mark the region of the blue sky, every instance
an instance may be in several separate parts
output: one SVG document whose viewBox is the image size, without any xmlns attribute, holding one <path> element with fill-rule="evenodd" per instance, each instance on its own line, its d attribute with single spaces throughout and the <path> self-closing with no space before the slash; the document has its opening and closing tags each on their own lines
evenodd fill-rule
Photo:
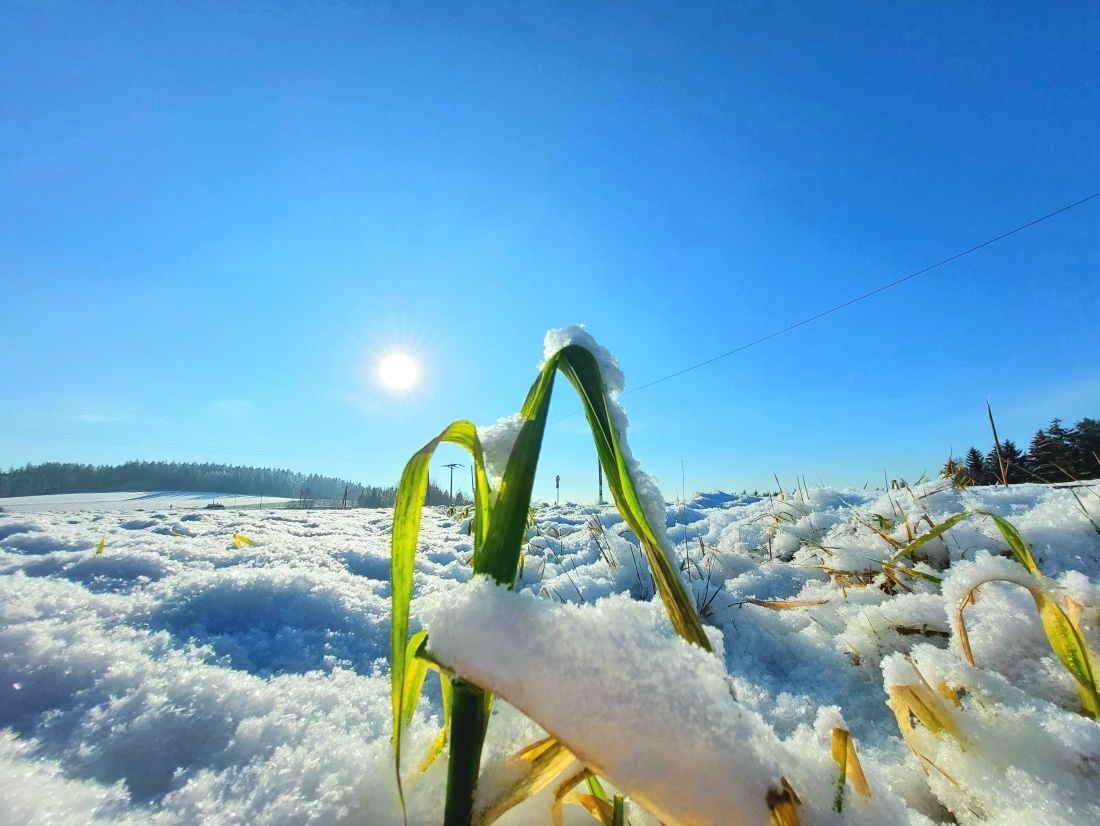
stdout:
<svg viewBox="0 0 1100 826">
<path fill-rule="evenodd" d="M 760 338 L 1100 190 L 1100 9 L 1094 4 L 763 4 L 111 3 L 13 2 L 0 6 L 0 467 L 40 461 L 208 460 L 285 467 L 389 485 L 411 453 L 455 418 L 487 424 L 518 409 L 538 363 L 545 330 L 581 322 L 620 358 L 629 390 Z M 666 491 L 774 487 L 773 477 L 856 486 L 938 470 L 949 451 L 990 445 L 984 402 L 991 398 L 1001 434 L 1022 444 L 1053 417 L 1099 416 L 1100 199 L 777 339 L 624 398 L 634 450 Z M 535 495 L 552 499 L 556 473 L 567 496 L 594 499 L 595 455 L 580 415 L 550 426 Z M 403 349 L 421 361 L 422 379 L 412 393 L 389 393 L 373 378 L 379 357 Z M 550 416 L 557 421 L 578 407 L 563 381 Z M 438 464 L 464 458 L 443 450 Z"/>
</svg>

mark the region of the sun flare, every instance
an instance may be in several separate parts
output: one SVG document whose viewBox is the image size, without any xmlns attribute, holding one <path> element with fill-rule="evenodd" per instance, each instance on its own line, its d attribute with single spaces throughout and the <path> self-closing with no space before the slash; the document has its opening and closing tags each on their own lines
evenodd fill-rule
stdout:
<svg viewBox="0 0 1100 826">
<path fill-rule="evenodd" d="M 416 362 L 408 355 L 404 353 L 390 353 L 381 360 L 378 373 L 381 382 L 387 387 L 394 390 L 406 390 L 416 383 L 419 375 L 419 370 Z"/>
</svg>

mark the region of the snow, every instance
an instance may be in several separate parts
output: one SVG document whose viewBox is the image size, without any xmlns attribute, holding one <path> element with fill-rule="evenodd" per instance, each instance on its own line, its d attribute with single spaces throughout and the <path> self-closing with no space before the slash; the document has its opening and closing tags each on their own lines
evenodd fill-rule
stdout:
<svg viewBox="0 0 1100 826">
<path fill-rule="evenodd" d="M 98 510 L 150 510 L 183 508 L 196 509 L 215 501 L 228 507 L 246 508 L 257 507 L 281 507 L 287 503 L 298 500 L 281 497 L 266 497 L 203 492 L 161 492 L 140 491 L 128 492 L 64 494 L 17 497 L 0 497 L 0 509 L 15 512 L 34 512 L 67 509 L 92 508 Z"/>
<path fill-rule="evenodd" d="M 476 428 L 493 491 L 497 489 L 502 479 L 512 450 L 527 419 L 519 413 L 499 419 L 496 424 Z"/>
<path fill-rule="evenodd" d="M 721 660 L 658 629 L 660 619 L 657 604 L 635 602 L 628 597 L 606 597 L 592 606 L 556 604 L 527 593 L 518 597 L 482 576 L 465 587 L 441 592 L 424 600 L 419 613 L 429 631 L 432 654 L 471 680 L 499 694 L 521 710 L 537 710 L 538 721 L 571 749 L 585 764 L 613 780 L 618 787 L 669 823 L 717 823 L 734 813 L 742 813 L 746 823 L 767 823 L 769 815 L 764 798 L 769 787 L 781 788 L 777 737 L 759 716 L 738 706 L 731 696 Z M 615 704 L 610 714 L 604 698 L 608 674 L 616 678 Z M 712 783 L 713 767 L 723 767 L 724 783 Z M 530 629 L 517 641 L 515 628 Z M 532 673 L 546 676 L 532 681 Z"/>
<path fill-rule="evenodd" d="M 800 795 L 802 823 L 1069 823 L 1100 822 L 1095 766 L 1100 764 L 1100 726 L 1080 715 L 1076 684 L 1052 654 L 1028 591 L 1016 584 L 986 583 L 964 613 L 977 667 L 968 666 L 958 646 L 954 610 L 973 583 L 991 576 L 1033 582 L 1011 559 L 992 521 L 973 516 L 928 545 L 920 569 L 943 583 L 897 574 L 909 591 L 890 583 L 879 564 L 895 551 L 867 523 L 904 542 L 903 508 L 916 532 L 963 509 L 1002 513 L 1021 529 L 1053 594 L 1064 592 L 1084 606 L 1081 628 L 1095 651 L 1100 617 L 1100 539 L 1069 490 L 1037 485 L 958 491 L 941 482 L 894 492 L 815 489 L 794 497 L 759 499 L 712 492 L 664 508 L 670 547 L 706 620 L 718 657 L 691 648 L 672 636 L 635 537 L 612 507 L 542 505 L 524 552 L 524 571 L 511 594 L 470 578 L 471 538 L 458 520 L 426 508 L 417 563 L 413 621 L 429 628 L 429 647 L 457 670 L 500 691 L 486 744 L 484 792 L 500 785 L 508 756 L 550 729 L 632 798 L 633 824 L 712 822 L 722 807 L 763 823 L 762 794 L 781 774 Z M 0 514 L 0 801 L 7 823 L 399 823 L 391 765 L 388 645 L 390 511 L 114 509 L 87 502 Z M 438 682 L 431 676 L 407 736 L 406 784 L 411 824 L 437 823 L 445 784 L 445 753 L 423 776 L 414 771 L 442 723 Z M 913 735 L 923 757 L 910 750 L 887 703 L 889 687 L 923 683 L 955 689 L 960 705 L 946 704 L 966 742 L 918 728 Z M 832 810 L 838 772 L 829 752 L 831 729 L 849 728 L 873 794 L 868 801 L 847 790 L 843 815 Z M 503 817 L 503 824 L 549 823 L 549 789 Z M 749 600 L 820 603 L 781 611 Z M 590 822 L 581 807 L 565 806 L 566 823 Z M 1097 520 L 1095 496 L 1078 492 Z M 238 549 L 234 533 L 253 540 Z"/>
</svg>

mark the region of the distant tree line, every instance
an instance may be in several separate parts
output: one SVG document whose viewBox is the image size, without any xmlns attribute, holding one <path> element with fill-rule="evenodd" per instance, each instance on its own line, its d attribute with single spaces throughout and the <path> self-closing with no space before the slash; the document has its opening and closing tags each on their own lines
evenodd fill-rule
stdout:
<svg viewBox="0 0 1100 826">
<path fill-rule="evenodd" d="M 1070 428 L 1065 428 L 1060 419 L 1054 419 L 1048 427 L 1039 429 L 1032 439 L 1026 452 L 1020 450 L 1012 440 L 1006 439 L 983 454 L 978 448 L 972 446 L 961 460 L 949 459 L 943 470 L 943 475 L 973 485 L 1027 482 L 1060 482 L 1100 478 L 1100 420 L 1085 418 Z"/>
<path fill-rule="evenodd" d="M 134 491 L 183 491 L 294 498 L 303 508 L 345 502 L 350 507 L 394 507 L 397 487 L 379 487 L 316 474 L 307 475 L 283 469 L 257 468 L 222 464 L 133 461 L 116 466 L 67 463 L 29 464 L 0 473 L 0 497 Z M 432 480 L 429 484 L 426 503 L 430 505 L 447 505 L 450 495 Z M 463 493 L 455 493 L 455 504 L 467 504 L 467 498 Z"/>
</svg>

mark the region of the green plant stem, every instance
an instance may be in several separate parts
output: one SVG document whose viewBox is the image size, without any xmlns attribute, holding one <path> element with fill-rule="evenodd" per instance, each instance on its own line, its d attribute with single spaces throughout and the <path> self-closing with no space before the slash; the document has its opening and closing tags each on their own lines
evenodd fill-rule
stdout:
<svg viewBox="0 0 1100 826">
<path fill-rule="evenodd" d="M 448 763 L 448 776 L 444 817 L 444 826 L 467 826 L 472 822 L 474 793 L 480 769 L 480 759 L 488 721 L 488 714 L 484 691 L 462 679 L 454 679 L 452 683 L 451 739 L 452 747 Z M 467 748 L 454 748 L 454 743 L 465 743 Z"/>
</svg>

